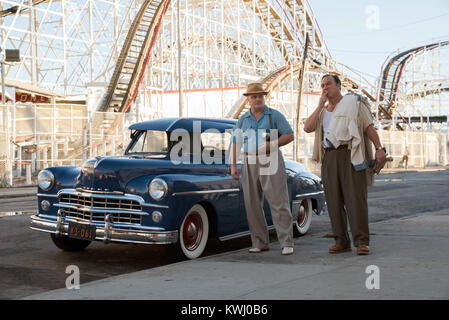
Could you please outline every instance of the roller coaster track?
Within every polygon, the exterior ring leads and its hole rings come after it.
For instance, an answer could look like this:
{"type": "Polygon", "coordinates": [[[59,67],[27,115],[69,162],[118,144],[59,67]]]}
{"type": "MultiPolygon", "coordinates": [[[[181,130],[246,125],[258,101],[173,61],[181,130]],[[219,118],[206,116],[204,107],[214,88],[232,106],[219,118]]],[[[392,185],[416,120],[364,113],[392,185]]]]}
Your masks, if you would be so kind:
{"type": "MultiPolygon", "coordinates": [[[[266,91],[268,91],[267,98],[271,95],[271,92],[277,89],[280,83],[281,83],[290,75],[289,70],[294,74],[298,74],[301,67],[301,62],[297,62],[275,70],[265,77],[259,80],[258,82],[262,83],[266,91]]],[[[309,67],[309,70],[317,70],[324,73],[335,74],[341,78],[342,86],[351,92],[359,92],[365,94],[372,102],[376,99],[372,96],[355,81],[343,75],[337,71],[327,69],[313,62],[309,67]]],[[[246,112],[249,108],[247,97],[243,96],[237,102],[226,116],[237,119],[246,112]]]]}
{"type": "MultiPolygon", "coordinates": [[[[26,7],[22,7],[18,5],[15,5],[3,10],[0,10],[0,17],[4,17],[12,15],[19,14],[19,15],[27,11],[29,9],[26,7]]],[[[34,6],[36,6],[46,2],[48,2],[51,0],[34,0],[30,1],[29,5],[34,6]]]]}
{"type": "Polygon", "coordinates": [[[422,98],[428,95],[436,94],[440,94],[442,92],[449,92],[449,86],[445,87],[442,87],[425,90],[417,92],[412,93],[414,94],[407,95],[407,98],[411,99],[422,98]]]}
{"type": "MultiPolygon", "coordinates": [[[[292,33],[293,25],[289,27],[286,22],[278,12],[268,1],[264,0],[259,0],[253,11],[260,15],[261,20],[270,32],[270,36],[271,35],[283,56],[285,61],[287,62],[294,56],[296,50],[296,55],[299,55],[299,51],[295,47],[293,43],[297,41],[292,33]],[[281,35],[284,33],[288,41],[282,42],[278,42],[282,39],[281,35]]],[[[246,0],[243,2],[251,2],[246,0]]]]}
{"type": "MultiPolygon", "coordinates": [[[[295,56],[300,56],[299,48],[304,44],[294,31],[305,29],[305,25],[309,27],[308,33],[313,33],[316,49],[320,49],[324,46],[328,53],[330,53],[324,42],[319,26],[314,16],[309,11],[311,7],[306,5],[307,1],[301,0],[275,0],[280,9],[275,8],[268,0],[259,0],[256,7],[252,9],[260,16],[261,20],[270,32],[270,34],[275,41],[277,46],[282,54],[286,63],[291,62],[291,58],[295,56]],[[297,14],[300,11],[304,18],[304,21],[301,20],[295,21],[295,10],[297,14]],[[287,6],[281,6],[283,2],[287,6]],[[279,41],[286,38],[287,41],[279,41]],[[299,46],[293,44],[299,42],[299,46]],[[316,29],[311,27],[315,24],[316,29]]],[[[248,0],[244,0],[249,8],[252,1],[248,0]]]]}
{"type": "Polygon", "coordinates": [[[414,57],[415,55],[425,51],[434,49],[440,46],[445,46],[449,45],[449,41],[445,41],[417,47],[412,49],[402,52],[390,59],[388,63],[384,69],[382,75],[382,79],[380,91],[380,101],[386,101],[390,108],[393,106],[397,99],[397,95],[400,81],[404,70],[408,61],[414,57]]]}
{"type": "Polygon", "coordinates": [[[104,96],[97,110],[102,112],[113,111],[126,112],[136,95],[147,65],[150,53],[152,49],[158,33],[159,27],[170,0],[146,0],[142,5],[137,14],[130,28],[126,37],[120,54],[117,60],[114,71],[104,96]]]}
{"type": "MultiPolygon", "coordinates": [[[[158,33],[160,23],[170,1],[166,0],[147,0],[142,5],[129,30],[105,94],[97,110],[102,112],[113,111],[126,112],[137,93],[153,45],[158,33]]],[[[267,28],[287,63],[291,63],[292,57],[299,55],[299,46],[294,43],[302,43],[295,31],[306,25],[311,27],[316,21],[311,13],[306,9],[306,5],[303,0],[276,0],[278,7],[274,7],[268,0],[258,0],[256,5],[252,6],[252,1],[244,0],[245,5],[252,8],[259,16],[267,28]],[[294,21],[295,11],[303,13],[306,21],[294,21]]],[[[324,43],[322,37],[315,28],[315,40],[320,48],[324,43]]],[[[263,79],[266,84],[270,83],[271,79],[277,75],[278,69],[263,79]]]]}
{"type": "MultiPolygon", "coordinates": [[[[280,68],[272,72],[268,75],[258,81],[264,86],[266,91],[268,91],[268,97],[271,92],[270,87],[276,79],[277,79],[291,67],[289,64],[288,66],[280,68]]],[[[248,100],[246,96],[242,96],[236,103],[226,117],[230,117],[234,119],[237,119],[249,109],[248,104],[248,100]]]]}
{"type": "MultiPolygon", "coordinates": [[[[253,56],[257,64],[261,65],[265,63],[264,59],[259,55],[253,52],[251,48],[233,39],[228,37],[224,37],[222,42],[221,39],[215,40],[218,47],[219,46],[223,46],[230,49],[235,53],[239,53],[239,47],[241,50],[241,54],[240,58],[247,64],[253,63],[253,56]]],[[[186,40],[185,37],[181,43],[186,43],[189,48],[193,43],[195,41],[202,43],[205,41],[215,41],[211,38],[204,38],[202,35],[194,39],[190,39],[186,40]]],[[[167,53],[163,56],[162,60],[164,63],[168,61],[169,57],[169,53],[167,53]]],[[[174,42],[172,45],[175,46],[174,42]]],[[[182,48],[184,49],[184,45],[182,48]]]]}

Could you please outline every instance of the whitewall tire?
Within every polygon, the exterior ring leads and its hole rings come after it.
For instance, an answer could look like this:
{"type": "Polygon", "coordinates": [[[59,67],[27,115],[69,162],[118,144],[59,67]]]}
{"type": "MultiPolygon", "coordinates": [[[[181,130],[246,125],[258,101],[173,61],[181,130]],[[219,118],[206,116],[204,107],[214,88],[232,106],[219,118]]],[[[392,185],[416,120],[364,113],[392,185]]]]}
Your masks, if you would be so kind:
{"type": "Polygon", "coordinates": [[[310,227],[312,219],[313,208],[312,207],[312,201],[309,199],[304,199],[298,208],[297,217],[296,221],[294,221],[294,236],[300,236],[306,234],[310,227]]]}
{"type": "Polygon", "coordinates": [[[199,257],[203,252],[207,244],[209,233],[209,223],[206,211],[200,204],[196,204],[187,213],[181,225],[179,232],[179,244],[184,255],[189,259],[194,259],[199,257]]]}

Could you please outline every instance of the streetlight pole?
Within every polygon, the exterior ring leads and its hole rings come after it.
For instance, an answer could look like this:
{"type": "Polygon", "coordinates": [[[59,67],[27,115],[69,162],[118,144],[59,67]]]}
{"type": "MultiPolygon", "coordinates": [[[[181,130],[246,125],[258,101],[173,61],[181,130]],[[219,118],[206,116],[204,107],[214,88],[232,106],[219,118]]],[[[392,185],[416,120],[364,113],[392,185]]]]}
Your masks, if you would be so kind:
{"type": "Polygon", "coordinates": [[[5,89],[5,78],[4,63],[7,62],[19,62],[21,61],[20,56],[20,51],[17,49],[6,49],[4,50],[0,48],[0,52],[4,53],[3,54],[3,59],[0,59],[1,70],[2,90],[2,104],[6,104],[5,89]]]}
{"type": "Polygon", "coordinates": [[[181,25],[180,16],[180,0],[178,0],[177,3],[177,25],[178,47],[178,83],[179,111],[179,117],[183,117],[183,106],[182,87],[182,72],[181,57],[182,53],[181,42],[181,38],[180,23],[181,25]]]}
{"type": "Polygon", "coordinates": [[[4,68],[3,61],[4,60],[0,59],[1,71],[2,90],[2,103],[3,105],[6,104],[5,91],[5,79],[4,68]]]}
{"type": "MultiPolygon", "coordinates": [[[[8,187],[12,187],[12,173],[11,156],[11,152],[9,141],[10,134],[9,129],[9,107],[6,106],[5,86],[5,82],[4,63],[3,58],[0,58],[1,77],[2,85],[2,99],[3,121],[3,126],[6,132],[6,144],[7,150],[6,157],[7,155],[6,168],[6,183],[8,187]]],[[[0,47],[0,52],[4,52],[3,51],[0,47]]],[[[3,57],[5,56],[3,53],[3,57]]]]}
{"type": "Polygon", "coordinates": [[[3,58],[0,59],[1,74],[2,86],[2,98],[3,110],[4,114],[3,118],[5,122],[6,134],[7,132],[6,138],[7,148],[6,177],[6,182],[9,187],[12,187],[13,184],[12,179],[12,161],[11,157],[13,153],[11,152],[11,148],[9,143],[10,135],[10,129],[9,125],[10,121],[10,105],[6,106],[5,83],[5,73],[4,66],[5,62],[20,62],[20,51],[16,49],[6,49],[4,50],[0,48],[0,50],[3,54],[3,58]]]}
{"type": "Polygon", "coordinates": [[[298,140],[299,142],[300,128],[300,122],[302,95],[303,88],[305,75],[307,66],[307,58],[309,42],[309,38],[308,34],[306,34],[306,38],[303,56],[301,69],[299,71],[299,84],[297,104],[296,123],[296,136],[295,155],[294,159],[299,162],[299,152],[300,150],[298,140]]]}

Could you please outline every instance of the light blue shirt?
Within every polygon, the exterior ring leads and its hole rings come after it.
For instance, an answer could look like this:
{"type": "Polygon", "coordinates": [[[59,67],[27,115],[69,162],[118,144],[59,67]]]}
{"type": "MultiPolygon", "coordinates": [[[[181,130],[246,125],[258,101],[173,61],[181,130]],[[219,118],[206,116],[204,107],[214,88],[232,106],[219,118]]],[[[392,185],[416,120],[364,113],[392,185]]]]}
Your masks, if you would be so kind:
{"type": "Polygon", "coordinates": [[[283,135],[288,133],[292,133],[293,131],[290,125],[282,113],[265,105],[264,110],[258,120],[255,119],[250,109],[238,119],[237,123],[233,129],[232,142],[239,146],[243,144],[244,152],[252,153],[256,153],[258,149],[258,146],[266,141],[264,133],[270,133],[270,119],[269,115],[271,114],[272,123],[273,127],[272,128],[275,134],[275,137],[283,135]]]}

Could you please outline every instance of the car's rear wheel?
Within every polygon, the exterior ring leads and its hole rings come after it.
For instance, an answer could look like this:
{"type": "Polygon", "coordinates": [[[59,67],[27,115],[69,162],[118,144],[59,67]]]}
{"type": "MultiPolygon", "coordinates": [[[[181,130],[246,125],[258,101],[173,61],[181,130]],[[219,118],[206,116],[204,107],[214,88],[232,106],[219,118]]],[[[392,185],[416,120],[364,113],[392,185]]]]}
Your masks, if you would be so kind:
{"type": "Polygon", "coordinates": [[[301,236],[305,234],[306,234],[310,227],[312,219],[313,208],[312,207],[312,203],[310,199],[304,199],[298,208],[297,217],[296,221],[294,223],[294,227],[293,229],[295,238],[296,237],[301,236]]]}
{"type": "Polygon", "coordinates": [[[92,241],[76,239],[63,235],[58,236],[54,234],[51,234],[51,238],[55,245],[60,249],[71,252],[78,251],[80,251],[86,248],[91,242],[92,241]]]}

